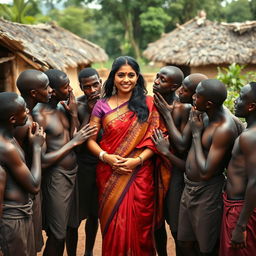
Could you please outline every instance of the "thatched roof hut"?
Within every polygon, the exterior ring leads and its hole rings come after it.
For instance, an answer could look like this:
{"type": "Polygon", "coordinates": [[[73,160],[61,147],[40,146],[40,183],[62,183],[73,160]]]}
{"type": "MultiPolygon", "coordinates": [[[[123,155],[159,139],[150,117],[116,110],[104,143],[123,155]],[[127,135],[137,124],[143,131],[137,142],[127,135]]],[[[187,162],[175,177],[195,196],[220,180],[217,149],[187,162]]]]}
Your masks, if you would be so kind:
{"type": "Polygon", "coordinates": [[[221,23],[209,21],[203,17],[201,18],[197,17],[182,25],[178,25],[176,29],[169,33],[162,36],[162,38],[154,42],[149,44],[147,48],[144,52],[144,56],[150,60],[155,62],[159,62],[165,64],[176,65],[181,67],[188,72],[204,72],[211,77],[216,75],[216,66],[226,66],[232,63],[236,63],[250,66],[255,69],[256,59],[256,49],[255,45],[256,33],[256,21],[249,21],[242,23],[221,23]]]}
{"type": "MultiPolygon", "coordinates": [[[[62,28],[53,23],[51,24],[29,25],[16,23],[0,19],[0,64],[9,62],[13,62],[13,65],[9,65],[11,69],[15,68],[18,74],[25,69],[29,67],[41,70],[45,70],[49,68],[55,68],[65,71],[68,75],[77,76],[77,72],[82,68],[90,65],[95,62],[101,62],[106,61],[108,57],[104,50],[95,44],[74,34],[69,31],[62,28]]],[[[73,80],[71,76],[69,80],[73,80]]]]}

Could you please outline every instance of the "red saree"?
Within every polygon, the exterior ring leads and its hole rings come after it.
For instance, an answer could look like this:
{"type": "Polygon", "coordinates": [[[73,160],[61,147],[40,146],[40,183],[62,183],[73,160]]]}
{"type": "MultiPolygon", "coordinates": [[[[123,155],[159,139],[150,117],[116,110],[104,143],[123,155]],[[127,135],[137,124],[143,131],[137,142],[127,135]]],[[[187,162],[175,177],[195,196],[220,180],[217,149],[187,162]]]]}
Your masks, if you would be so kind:
{"type": "MultiPolygon", "coordinates": [[[[154,186],[153,173],[154,165],[152,159],[148,159],[143,165],[138,167],[130,175],[120,175],[113,173],[110,166],[102,162],[97,165],[97,183],[99,191],[99,195],[100,207],[99,214],[103,239],[102,254],[110,256],[127,255],[149,256],[155,254],[153,239],[154,205],[154,186]]],[[[154,129],[159,127],[159,115],[154,106],[152,97],[147,97],[147,103],[150,113],[148,121],[144,123],[137,122],[137,117],[128,108],[128,103],[119,108],[119,117],[116,110],[112,110],[103,117],[102,124],[104,132],[100,145],[102,149],[111,154],[117,154],[123,157],[137,157],[146,147],[155,150],[151,137],[154,129]]]]}

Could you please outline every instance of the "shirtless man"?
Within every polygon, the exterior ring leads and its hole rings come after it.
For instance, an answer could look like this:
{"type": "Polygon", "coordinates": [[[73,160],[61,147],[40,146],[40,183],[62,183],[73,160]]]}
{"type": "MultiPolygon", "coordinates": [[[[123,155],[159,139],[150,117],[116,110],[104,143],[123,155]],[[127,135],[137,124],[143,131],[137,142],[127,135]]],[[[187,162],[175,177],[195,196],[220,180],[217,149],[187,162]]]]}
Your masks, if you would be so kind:
{"type": "Polygon", "coordinates": [[[33,156],[31,163],[31,169],[29,170],[25,162],[24,152],[23,151],[14,137],[14,130],[16,126],[21,126],[25,124],[28,118],[26,104],[23,98],[15,93],[7,92],[0,93],[1,108],[0,109],[0,164],[6,172],[3,208],[1,220],[0,233],[0,245],[5,255],[36,256],[34,234],[32,219],[32,201],[29,195],[39,193],[41,180],[41,147],[44,142],[45,135],[42,128],[36,123],[30,126],[28,132],[29,142],[31,145],[33,156]]]}
{"type": "MultiPolygon", "coordinates": [[[[183,130],[187,122],[189,115],[189,109],[185,105],[178,102],[178,98],[176,94],[176,90],[181,86],[184,76],[181,70],[174,66],[166,66],[161,68],[154,82],[153,89],[156,107],[157,107],[165,121],[165,125],[168,129],[168,117],[170,113],[173,116],[174,122],[179,131],[183,130]],[[162,104],[159,98],[160,96],[164,101],[168,107],[161,108],[162,104]],[[172,107],[173,109],[172,113],[170,112],[172,107]]],[[[167,193],[165,205],[166,215],[166,219],[170,227],[173,236],[176,242],[177,233],[178,213],[179,203],[179,199],[183,189],[183,174],[184,170],[180,170],[177,166],[173,166],[172,171],[172,175],[170,183],[170,188],[167,193]],[[171,211],[171,214],[168,212],[171,211]]],[[[166,247],[167,243],[167,237],[165,229],[165,224],[163,223],[162,227],[155,232],[156,245],[158,254],[162,256],[167,255],[166,247]]],[[[172,149],[176,152],[176,146],[170,141],[172,149]]],[[[176,246],[177,255],[178,255],[179,249],[177,243],[176,246]]],[[[183,157],[179,155],[181,158],[183,157]]]]}
{"type": "MultiPolygon", "coordinates": [[[[191,138],[192,136],[190,126],[188,120],[182,132],[179,127],[176,127],[172,113],[173,109],[174,109],[173,105],[169,105],[160,94],[155,95],[155,100],[157,104],[159,110],[164,116],[166,122],[166,126],[168,130],[170,139],[175,146],[176,151],[183,153],[190,148],[191,142],[191,138]]],[[[208,77],[203,74],[199,73],[195,73],[185,77],[179,90],[178,91],[178,102],[183,103],[183,107],[186,113],[190,112],[193,102],[192,96],[194,95],[197,85],[203,80],[208,79],[208,77]]]]}
{"type": "Polygon", "coordinates": [[[256,203],[255,199],[256,195],[256,160],[255,156],[256,150],[256,82],[251,82],[243,87],[238,98],[235,102],[235,115],[246,119],[247,127],[245,131],[236,139],[232,153],[232,157],[229,163],[227,173],[227,181],[226,192],[223,196],[224,204],[224,209],[222,223],[220,252],[219,256],[227,256],[254,255],[256,251],[256,239],[255,235],[256,229],[256,203]]]}
{"type": "MultiPolygon", "coordinates": [[[[77,178],[79,194],[79,222],[86,218],[85,231],[85,251],[84,255],[87,256],[93,255],[93,249],[98,228],[98,202],[96,180],[96,166],[98,161],[96,157],[91,154],[87,149],[86,145],[84,143],[78,148],[77,153],[78,169],[77,178]]],[[[97,71],[92,68],[86,68],[81,70],[78,76],[80,87],[84,94],[84,95],[77,98],[78,112],[78,117],[82,126],[88,124],[92,110],[96,102],[100,97],[102,82],[97,71]]],[[[78,228],[69,229],[66,241],[68,255],[72,256],[76,255],[78,235],[78,228]]]]}
{"type": "MultiPolygon", "coordinates": [[[[28,142],[28,130],[33,122],[33,118],[31,114],[35,106],[38,102],[47,103],[50,98],[52,90],[49,86],[49,80],[47,76],[43,72],[36,70],[24,70],[19,76],[16,83],[17,87],[25,101],[28,109],[29,110],[28,117],[26,124],[23,126],[16,127],[14,136],[24,151],[25,155],[26,163],[29,168],[31,167],[32,157],[33,157],[30,145],[28,142]]],[[[41,193],[38,193],[34,196],[32,196],[33,202],[33,219],[35,242],[35,247],[37,252],[40,252],[43,246],[42,225],[41,202],[41,193]]]]}
{"type": "Polygon", "coordinates": [[[236,125],[230,113],[224,109],[223,103],[227,95],[227,91],[224,84],[214,78],[201,81],[198,85],[194,97],[194,108],[190,114],[190,122],[193,138],[186,162],[185,181],[185,187],[181,199],[179,216],[178,237],[184,255],[198,255],[198,247],[201,255],[217,255],[220,227],[222,212],[222,202],[221,195],[224,182],[223,172],[229,161],[233,145],[238,133],[236,125]],[[203,118],[201,112],[206,112],[208,119],[203,118]]]}
{"type": "Polygon", "coordinates": [[[53,90],[49,103],[44,104],[40,103],[34,109],[33,114],[35,119],[44,127],[46,134],[46,144],[42,156],[42,165],[44,169],[42,184],[43,200],[43,224],[48,236],[44,253],[45,256],[50,255],[54,256],[63,255],[66,233],[67,225],[69,218],[71,206],[71,200],[75,182],[77,169],[76,156],[73,148],[83,143],[85,140],[96,132],[96,127],[83,126],[77,133],[77,112],[76,105],[70,82],[66,74],[59,70],[51,69],[45,72],[49,79],[49,84],[53,90]],[[68,100],[67,103],[57,104],[62,101],[68,100]]]}

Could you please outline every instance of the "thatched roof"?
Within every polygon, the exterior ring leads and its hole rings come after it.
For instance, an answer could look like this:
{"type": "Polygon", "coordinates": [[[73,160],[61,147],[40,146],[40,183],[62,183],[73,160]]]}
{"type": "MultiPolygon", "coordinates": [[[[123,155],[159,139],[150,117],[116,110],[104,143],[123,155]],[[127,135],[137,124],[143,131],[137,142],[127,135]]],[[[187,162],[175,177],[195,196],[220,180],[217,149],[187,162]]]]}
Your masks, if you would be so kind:
{"type": "Polygon", "coordinates": [[[88,65],[94,62],[100,62],[105,61],[109,58],[103,49],[87,40],[83,39],[67,30],[64,29],[54,24],[26,25],[12,22],[0,19],[0,44],[6,47],[20,56],[27,61],[37,66],[37,68],[45,68],[49,67],[64,70],[70,67],[76,68],[79,65],[88,65]]]}
{"type": "Polygon", "coordinates": [[[170,33],[164,35],[161,39],[149,44],[147,48],[144,52],[144,56],[152,61],[177,65],[200,66],[202,65],[217,64],[215,65],[236,63],[241,64],[256,64],[256,21],[250,21],[243,23],[222,23],[214,22],[201,18],[197,17],[178,27],[170,33]]]}

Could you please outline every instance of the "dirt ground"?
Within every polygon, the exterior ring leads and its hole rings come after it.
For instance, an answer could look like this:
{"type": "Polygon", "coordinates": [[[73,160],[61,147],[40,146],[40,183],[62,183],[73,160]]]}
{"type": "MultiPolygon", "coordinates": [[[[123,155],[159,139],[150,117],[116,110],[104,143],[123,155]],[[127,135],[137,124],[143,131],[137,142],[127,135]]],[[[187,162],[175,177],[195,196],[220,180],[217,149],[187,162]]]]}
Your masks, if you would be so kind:
{"type": "MultiPolygon", "coordinates": [[[[79,229],[79,238],[77,252],[77,256],[83,256],[84,254],[85,236],[84,229],[85,221],[83,221],[80,226],[79,229]]],[[[171,256],[175,256],[175,246],[170,232],[168,227],[166,225],[166,230],[168,230],[168,255],[171,256]]],[[[100,256],[101,254],[101,246],[102,242],[100,230],[99,229],[97,236],[94,248],[94,256],[100,256]]],[[[37,256],[42,256],[43,249],[42,252],[38,253],[37,256]]],[[[46,239],[45,234],[43,232],[44,238],[44,242],[46,239]]],[[[67,256],[66,250],[64,253],[64,256],[67,256]]]]}

